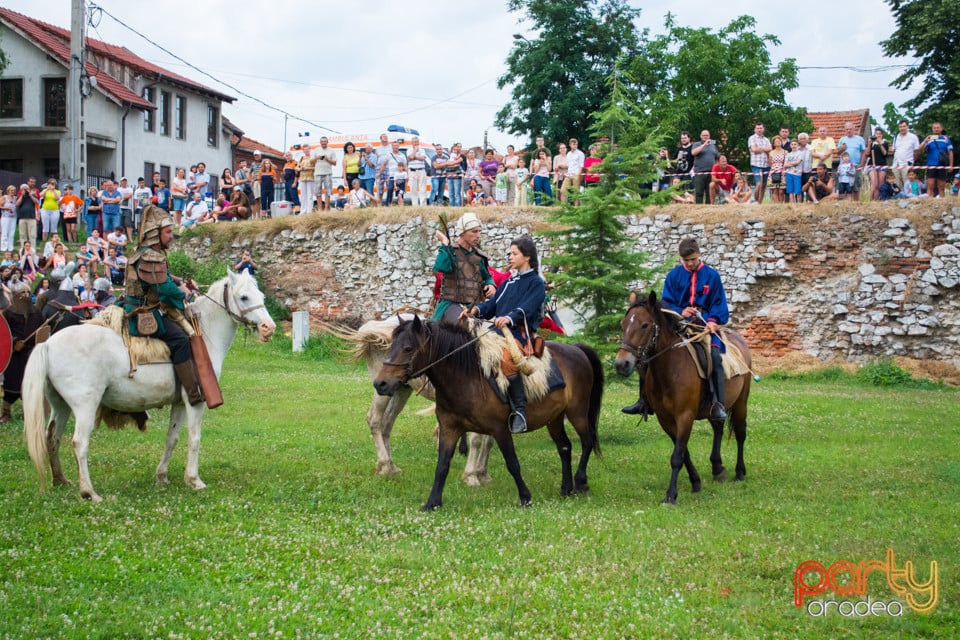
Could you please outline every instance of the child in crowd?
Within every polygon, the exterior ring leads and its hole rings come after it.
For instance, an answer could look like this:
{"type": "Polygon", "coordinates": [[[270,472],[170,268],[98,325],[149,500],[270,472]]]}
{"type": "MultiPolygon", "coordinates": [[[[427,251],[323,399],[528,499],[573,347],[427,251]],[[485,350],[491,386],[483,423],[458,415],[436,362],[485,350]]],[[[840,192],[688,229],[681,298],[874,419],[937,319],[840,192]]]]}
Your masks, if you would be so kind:
{"type": "Polygon", "coordinates": [[[346,191],[343,185],[341,185],[336,188],[336,192],[333,204],[334,208],[338,210],[341,210],[345,209],[348,203],[348,199],[346,191]]]}
{"type": "Polygon", "coordinates": [[[80,264],[77,268],[77,272],[73,275],[72,280],[73,286],[79,298],[89,287],[89,281],[87,264],[80,264]]]}
{"type": "Polygon", "coordinates": [[[674,177],[671,181],[671,187],[675,188],[678,190],[671,196],[672,202],[682,204],[695,204],[695,198],[693,194],[683,189],[683,183],[679,177],[674,177]]]}
{"type": "Polygon", "coordinates": [[[954,196],[960,196],[960,171],[954,176],[951,191],[954,196]]]}
{"type": "Polygon", "coordinates": [[[907,197],[901,191],[900,187],[897,184],[893,172],[886,172],[885,182],[880,186],[879,193],[879,200],[883,201],[907,197]]]}
{"type": "Polygon", "coordinates": [[[841,161],[837,168],[838,184],[838,194],[840,200],[853,200],[854,187],[856,176],[856,166],[851,162],[849,153],[845,152],[841,156],[841,161]]]}
{"type": "Polygon", "coordinates": [[[154,198],[155,204],[166,211],[170,210],[172,195],[170,189],[167,188],[165,180],[159,178],[154,198]]]}
{"type": "Polygon", "coordinates": [[[915,198],[926,197],[926,195],[923,191],[921,182],[917,178],[915,170],[909,170],[907,176],[907,180],[904,182],[903,191],[907,198],[915,198]]]}
{"type": "Polygon", "coordinates": [[[527,206],[528,202],[528,187],[527,183],[529,176],[529,171],[526,167],[525,159],[522,155],[518,161],[518,166],[516,170],[516,199],[513,206],[527,206]]]}
{"type": "Polygon", "coordinates": [[[0,268],[11,266],[17,264],[17,260],[14,259],[11,251],[3,251],[3,258],[0,262],[0,268]]]}
{"type": "Polygon", "coordinates": [[[395,200],[398,206],[403,206],[406,191],[407,175],[406,167],[405,163],[401,162],[398,165],[398,170],[394,177],[395,189],[395,200]]]}
{"type": "Polygon", "coordinates": [[[507,177],[504,164],[502,162],[498,164],[498,169],[495,181],[495,203],[501,206],[506,204],[507,194],[507,177]]]}
{"type": "Polygon", "coordinates": [[[118,255],[123,255],[126,249],[128,243],[128,239],[123,227],[121,226],[108,233],[106,239],[108,248],[115,248],[118,255]]]}
{"type": "Polygon", "coordinates": [[[153,194],[151,189],[146,186],[145,178],[139,177],[137,187],[134,192],[134,201],[135,205],[134,218],[134,225],[130,233],[139,228],[143,209],[151,202],[153,194]]]}
{"type": "Polygon", "coordinates": [[[786,182],[786,187],[787,201],[799,203],[803,201],[802,188],[802,170],[803,154],[799,151],[797,142],[795,140],[790,142],[790,152],[787,153],[784,163],[784,170],[786,182]]]}

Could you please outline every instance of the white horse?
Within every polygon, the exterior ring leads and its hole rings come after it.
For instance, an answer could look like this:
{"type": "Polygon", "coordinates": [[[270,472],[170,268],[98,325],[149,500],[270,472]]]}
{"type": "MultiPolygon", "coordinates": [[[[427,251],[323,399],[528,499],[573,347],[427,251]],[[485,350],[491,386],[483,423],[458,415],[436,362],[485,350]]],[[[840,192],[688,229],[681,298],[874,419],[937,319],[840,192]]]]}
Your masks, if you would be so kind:
{"type": "MultiPolygon", "coordinates": [[[[419,395],[431,400],[435,400],[433,387],[423,376],[409,381],[409,385],[403,387],[392,396],[382,396],[374,392],[366,418],[373,438],[377,456],[377,475],[389,475],[400,473],[401,469],[393,462],[390,441],[393,425],[415,389],[419,395]]],[[[356,361],[365,361],[371,380],[375,380],[390,351],[393,330],[398,326],[401,316],[393,315],[382,321],[372,320],[365,323],[356,331],[337,326],[326,325],[325,330],[353,344],[349,355],[356,361]]],[[[462,478],[468,486],[477,486],[491,481],[488,471],[488,461],[493,440],[488,436],[472,433],[468,433],[468,455],[462,478]]],[[[412,320],[413,314],[402,314],[403,320],[412,320]]]]}
{"type": "MultiPolygon", "coordinates": [[[[34,349],[24,374],[23,393],[25,432],[29,452],[39,475],[41,490],[45,487],[47,460],[51,467],[54,484],[70,485],[61,469],[59,457],[60,440],[71,411],[75,416],[73,443],[78,469],[79,490],[82,497],[97,502],[102,500],[91,484],[87,461],[90,436],[100,419],[102,410],[126,413],[142,412],[146,409],[172,405],[165,450],[156,471],[157,481],[166,482],[168,465],[182,425],[186,421],[189,439],[184,481],[195,490],[206,488],[198,473],[198,458],[205,403],[190,406],[185,392],[176,384],[173,367],[170,363],[141,364],[131,379],[128,351],[121,337],[107,327],[84,324],[62,330],[34,349]],[[52,412],[48,428],[44,402],[45,398],[52,412]]],[[[271,338],[276,327],[264,305],[264,296],[250,274],[230,274],[212,285],[206,294],[190,305],[192,312],[198,315],[203,337],[216,375],[219,380],[223,361],[240,324],[256,329],[263,343],[271,338]]]]}

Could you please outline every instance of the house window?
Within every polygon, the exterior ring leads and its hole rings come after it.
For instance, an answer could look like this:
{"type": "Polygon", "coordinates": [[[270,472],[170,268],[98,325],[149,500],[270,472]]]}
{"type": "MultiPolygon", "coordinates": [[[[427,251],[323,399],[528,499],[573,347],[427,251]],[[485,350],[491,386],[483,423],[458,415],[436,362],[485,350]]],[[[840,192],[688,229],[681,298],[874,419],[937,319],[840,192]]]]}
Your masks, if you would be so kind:
{"type": "Polygon", "coordinates": [[[218,108],[208,104],[207,140],[208,146],[214,147],[218,147],[219,141],[220,117],[218,108]]]}
{"type": "Polygon", "coordinates": [[[152,177],[155,170],[155,164],[151,162],[144,162],[144,166],[143,175],[150,186],[154,186],[152,182],[152,177]]]}
{"type": "Polygon", "coordinates": [[[23,79],[4,79],[0,80],[0,118],[5,119],[18,119],[23,117],[23,79]]]}
{"type": "MultiPolygon", "coordinates": [[[[156,123],[156,114],[155,110],[149,109],[144,111],[144,132],[154,132],[156,123]]],[[[143,91],[143,98],[151,103],[156,104],[156,90],[152,87],[146,87],[143,91]]]]}
{"type": "Polygon", "coordinates": [[[55,178],[59,179],[60,175],[60,166],[58,157],[42,158],[43,173],[42,175],[46,178],[55,178]]]}
{"type": "Polygon", "coordinates": [[[170,166],[166,165],[160,165],[160,174],[161,178],[167,185],[171,185],[171,170],[170,166]]]}
{"type": "Polygon", "coordinates": [[[159,112],[160,119],[159,128],[160,135],[169,136],[170,134],[170,110],[171,96],[170,92],[161,91],[160,95],[159,112]]]}
{"type": "Polygon", "coordinates": [[[0,159],[0,171],[7,171],[15,173],[23,173],[24,162],[22,158],[9,158],[5,159],[0,159]]]}
{"type": "Polygon", "coordinates": [[[61,77],[59,78],[44,78],[43,82],[44,100],[44,126],[51,127],[66,127],[66,79],[61,77]]]}
{"type": "Polygon", "coordinates": [[[175,99],[174,116],[175,138],[181,140],[186,140],[186,98],[178,94],[175,99]]]}

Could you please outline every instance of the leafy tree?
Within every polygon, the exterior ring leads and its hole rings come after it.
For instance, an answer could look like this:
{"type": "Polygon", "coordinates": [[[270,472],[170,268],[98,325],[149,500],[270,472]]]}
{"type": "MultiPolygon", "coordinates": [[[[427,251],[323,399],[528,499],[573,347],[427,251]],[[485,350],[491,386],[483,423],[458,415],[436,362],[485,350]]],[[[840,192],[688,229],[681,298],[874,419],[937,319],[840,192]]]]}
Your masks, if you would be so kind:
{"type": "Polygon", "coordinates": [[[525,12],[525,18],[539,34],[534,39],[518,39],[506,58],[507,70],[498,80],[499,89],[513,84],[512,100],[497,113],[496,126],[515,135],[543,135],[551,144],[572,136],[585,141],[592,114],[599,110],[606,92],[604,83],[619,55],[637,52],[638,37],[634,21],[640,11],[629,7],[626,0],[507,0],[509,12],[525,12]]]}
{"type": "Polygon", "coordinates": [[[931,122],[940,121],[950,136],[960,135],[960,57],[956,54],[960,46],[960,14],[955,3],[939,0],[885,0],[891,7],[898,27],[891,36],[880,44],[888,57],[914,56],[919,60],[918,64],[907,69],[893,81],[893,85],[901,89],[909,89],[916,80],[922,85],[917,95],[901,105],[909,109],[921,110],[917,130],[927,131],[931,122]]]}
{"type": "MultiPolygon", "coordinates": [[[[605,103],[593,117],[594,123],[590,130],[595,139],[604,139],[600,183],[569,199],[551,214],[551,220],[559,224],[560,230],[545,232],[553,238],[554,254],[544,262],[561,270],[549,277],[557,285],[556,294],[586,321],[581,334],[602,352],[610,336],[617,335],[631,285],[639,281],[653,282],[657,270],[644,266],[648,257],[633,250],[632,241],[625,233],[624,219],[641,211],[646,204],[656,200],[641,197],[639,187],[656,179],[655,167],[651,159],[660,145],[655,135],[642,135],[646,123],[635,112],[635,102],[629,99],[629,79],[616,66],[604,86],[605,103]],[[578,197],[580,206],[573,204],[578,197]]],[[[670,197],[658,193],[657,198],[670,197]]]]}
{"type": "MultiPolygon", "coordinates": [[[[898,134],[898,123],[902,120],[906,120],[912,128],[915,128],[918,120],[915,110],[913,108],[909,108],[903,111],[898,110],[893,102],[886,102],[883,108],[883,127],[889,138],[898,134]]],[[[872,124],[878,124],[871,116],[871,120],[874,120],[872,124]]]]}
{"type": "Polygon", "coordinates": [[[785,92],[798,86],[796,62],[791,57],[773,66],[768,47],[781,44],[777,36],[755,34],[756,21],[751,16],[740,16],[716,32],[709,28],[679,27],[670,13],[665,20],[665,33],[644,40],[641,44],[641,52],[632,59],[630,68],[637,81],[641,108],[650,120],[658,123],[662,129],[678,137],[681,130],[689,130],[694,141],[702,129],[709,130],[731,162],[742,168],[749,166],[747,140],[758,122],[765,123],[769,137],[785,124],[795,131],[810,130],[811,124],[804,110],[791,107],[786,103],[785,92]]]}

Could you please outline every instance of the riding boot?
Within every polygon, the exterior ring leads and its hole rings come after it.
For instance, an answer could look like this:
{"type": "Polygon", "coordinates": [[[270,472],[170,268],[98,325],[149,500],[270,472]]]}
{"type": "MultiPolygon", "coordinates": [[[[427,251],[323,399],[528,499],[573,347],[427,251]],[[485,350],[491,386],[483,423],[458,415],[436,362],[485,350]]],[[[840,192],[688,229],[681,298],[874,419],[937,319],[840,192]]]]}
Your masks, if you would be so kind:
{"type": "Polygon", "coordinates": [[[644,386],[645,378],[645,371],[640,374],[639,397],[637,402],[621,409],[622,413],[630,415],[641,415],[643,420],[646,420],[649,415],[653,415],[645,398],[644,386]]]}
{"type": "Polygon", "coordinates": [[[174,365],[176,375],[181,384],[187,392],[190,405],[196,405],[204,401],[200,388],[194,364],[192,360],[187,361],[174,365]]]}
{"type": "Polygon", "coordinates": [[[0,408],[0,424],[4,424],[8,422],[12,419],[11,412],[11,403],[4,401],[2,403],[2,408],[0,408]]]}
{"type": "Polygon", "coordinates": [[[525,407],[526,401],[523,381],[519,373],[515,375],[508,377],[508,396],[511,412],[508,418],[508,426],[511,432],[515,434],[522,433],[527,430],[527,425],[525,413],[525,407]]]}
{"type": "Polygon", "coordinates": [[[726,421],[727,415],[724,404],[725,396],[725,376],[723,371],[721,355],[719,349],[711,347],[713,366],[712,378],[713,396],[713,401],[710,412],[710,419],[717,421],[726,421]]]}

